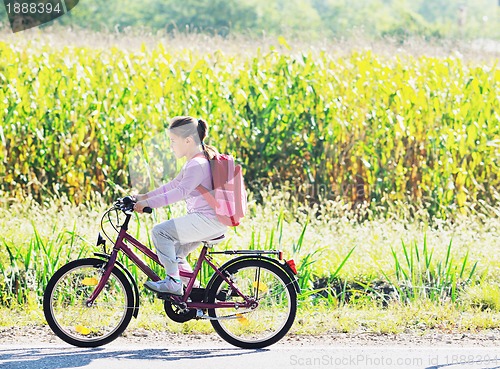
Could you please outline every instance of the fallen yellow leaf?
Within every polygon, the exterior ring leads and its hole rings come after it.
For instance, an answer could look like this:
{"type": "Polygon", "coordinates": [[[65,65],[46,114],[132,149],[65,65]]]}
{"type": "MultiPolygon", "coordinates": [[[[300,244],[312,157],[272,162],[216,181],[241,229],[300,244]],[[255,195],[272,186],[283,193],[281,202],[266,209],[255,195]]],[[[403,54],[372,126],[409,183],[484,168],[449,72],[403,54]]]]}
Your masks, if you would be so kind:
{"type": "Polygon", "coordinates": [[[249,323],[248,319],[247,319],[241,314],[236,314],[236,315],[238,322],[239,322],[243,325],[248,325],[249,323]]]}
{"type": "Polygon", "coordinates": [[[84,285],[89,286],[96,286],[98,284],[98,280],[96,278],[92,277],[87,277],[83,279],[81,283],[84,285]]]}
{"type": "Polygon", "coordinates": [[[253,287],[258,289],[260,291],[264,293],[268,291],[268,289],[267,285],[261,282],[254,281],[256,282],[253,283],[253,287]]]}
{"type": "Polygon", "coordinates": [[[87,335],[91,333],[90,329],[87,328],[82,325],[77,325],[75,328],[75,330],[79,333],[83,335],[87,335]]]}

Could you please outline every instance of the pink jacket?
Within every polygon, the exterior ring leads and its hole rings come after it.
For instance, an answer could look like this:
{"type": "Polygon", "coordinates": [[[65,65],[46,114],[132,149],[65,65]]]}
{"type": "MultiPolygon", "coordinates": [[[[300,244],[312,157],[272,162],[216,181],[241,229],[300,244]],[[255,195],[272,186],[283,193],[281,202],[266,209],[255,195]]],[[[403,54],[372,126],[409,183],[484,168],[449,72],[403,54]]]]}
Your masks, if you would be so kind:
{"type": "Polygon", "coordinates": [[[166,184],[152,191],[148,192],[148,202],[150,207],[156,208],[172,204],[185,198],[188,213],[198,212],[215,219],[216,213],[196,188],[200,184],[208,189],[212,189],[212,183],[209,162],[203,157],[198,156],[189,160],[182,168],[178,175],[172,180],[166,184]]]}

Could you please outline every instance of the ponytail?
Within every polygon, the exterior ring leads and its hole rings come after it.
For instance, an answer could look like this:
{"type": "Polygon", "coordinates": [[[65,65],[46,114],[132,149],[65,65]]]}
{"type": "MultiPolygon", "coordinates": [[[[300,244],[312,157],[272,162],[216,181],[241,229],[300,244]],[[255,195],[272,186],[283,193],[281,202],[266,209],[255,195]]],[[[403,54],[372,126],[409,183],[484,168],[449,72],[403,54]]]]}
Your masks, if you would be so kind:
{"type": "Polygon", "coordinates": [[[207,145],[206,145],[204,141],[208,134],[208,124],[202,119],[198,119],[197,122],[197,130],[205,157],[209,160],[213,158],[218,152],[213,146],[207,145]]]}

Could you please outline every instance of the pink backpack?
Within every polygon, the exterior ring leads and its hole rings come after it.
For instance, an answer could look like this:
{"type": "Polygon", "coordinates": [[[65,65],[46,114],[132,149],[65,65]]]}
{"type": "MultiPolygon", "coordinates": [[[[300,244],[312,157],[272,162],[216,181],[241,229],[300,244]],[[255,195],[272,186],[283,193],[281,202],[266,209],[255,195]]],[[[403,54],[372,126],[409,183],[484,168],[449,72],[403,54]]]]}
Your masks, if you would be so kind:
{"type": "Polygon", "coordinates": [[[219,220],[222,223],[228,226],[238,226],[241,219],[246,214],[247,195],[241,170],[241,165],[235,165],[234,159],[231,155],[223,154],[216,154],[213,158],[209,160],[211,169],[213,190],[209,190],[200,184],[197,188],[214,210],[219,220]]]}

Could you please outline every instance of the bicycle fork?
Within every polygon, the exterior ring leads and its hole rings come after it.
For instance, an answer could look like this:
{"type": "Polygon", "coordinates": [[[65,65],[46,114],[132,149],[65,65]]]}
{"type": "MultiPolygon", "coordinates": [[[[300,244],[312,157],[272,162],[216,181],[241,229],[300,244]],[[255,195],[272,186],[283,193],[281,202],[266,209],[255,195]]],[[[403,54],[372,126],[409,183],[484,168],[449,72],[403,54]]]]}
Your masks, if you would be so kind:
{"type": "Polygon", "coordinates": [[[85,304],[87,307],[91,307],[103,289],[110,276],[113,269],[115,265],[117,258],[118,250],[112,250],[109,258],[105,265],[100,269],[105,271],[104,272],[101,277],[90,297],[86,300],[85,304]]]}

